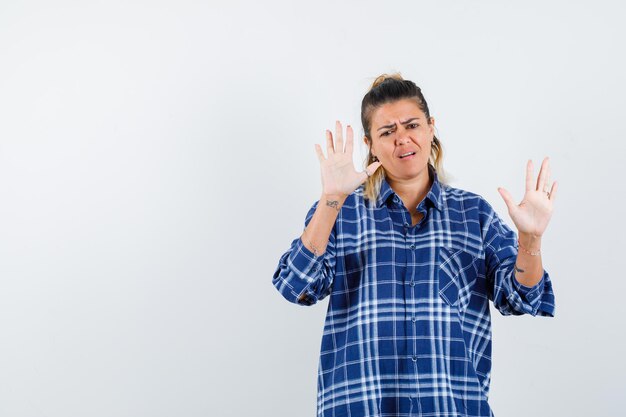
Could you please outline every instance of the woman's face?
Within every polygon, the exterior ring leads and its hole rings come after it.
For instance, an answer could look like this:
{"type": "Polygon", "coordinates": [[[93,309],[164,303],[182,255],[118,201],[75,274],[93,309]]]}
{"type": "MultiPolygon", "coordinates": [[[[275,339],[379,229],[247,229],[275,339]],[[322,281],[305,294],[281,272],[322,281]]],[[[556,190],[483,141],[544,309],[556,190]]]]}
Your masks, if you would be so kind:
{"type": "Polygon", "coordinates": [[[434,117],[427,120],[425,115],[414,100],[408,99],[404,99],[382,105],[373,112],[370,131],[371,145],[365,137],[365,143],[371,146],[371,153],[378,158],[386,172],[387,177],[391,180],[409,180],[428,172],[427,167],[430,154],[432,141],[434,137],[434,117]]]}

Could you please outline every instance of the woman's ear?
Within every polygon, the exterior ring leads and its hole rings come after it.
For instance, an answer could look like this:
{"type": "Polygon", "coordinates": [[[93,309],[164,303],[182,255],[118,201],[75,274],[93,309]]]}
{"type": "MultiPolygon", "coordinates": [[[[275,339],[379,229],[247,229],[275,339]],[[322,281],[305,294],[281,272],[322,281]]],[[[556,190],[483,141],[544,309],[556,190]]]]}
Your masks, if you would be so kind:
{"type": "Polygon", "coordinates": [[[363,141],[368,148],[369,149],[369,153],[372,153],[372,144],[368,137],[366,136],[364,136],[363,139],[363,141]]]}

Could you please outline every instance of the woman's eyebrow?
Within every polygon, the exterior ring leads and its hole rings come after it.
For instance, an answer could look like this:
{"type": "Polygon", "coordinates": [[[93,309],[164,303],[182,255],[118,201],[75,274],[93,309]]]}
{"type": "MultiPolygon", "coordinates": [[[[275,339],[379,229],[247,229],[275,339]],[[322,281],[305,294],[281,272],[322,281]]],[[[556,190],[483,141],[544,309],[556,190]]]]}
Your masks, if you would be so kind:
{"type": "MultiPolygon", "coordinates": [[[[419,117],[415,117],[410,119],[409,119],[400,123],[403,124],[403,125],[411,122],[415,120],[419,120],[419,117]]],[[[395,126],[395,124],[391,124],[389,125],[385,125],[376,130],[378,131],[382,130],[380,129],[390,128],[395,126]]]]}

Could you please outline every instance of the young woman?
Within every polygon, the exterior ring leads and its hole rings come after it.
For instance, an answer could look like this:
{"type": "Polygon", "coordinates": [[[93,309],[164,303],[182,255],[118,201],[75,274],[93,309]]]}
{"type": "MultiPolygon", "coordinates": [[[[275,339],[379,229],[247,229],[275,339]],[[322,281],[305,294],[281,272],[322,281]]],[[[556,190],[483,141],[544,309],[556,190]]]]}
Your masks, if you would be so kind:
{"type": "Polygon", "coordinates": [[[540,251],[541,239],[550,220],[558,183],[550,184],[550,169],[547,157],[542,163],[538,178],[534,180],[532,161],[527,163],[525,196],[519,205],[505,189],[499,189],[518,232],[514,233],[480,195],[445,185],[442,168],[442,145],[434,134],[434,121],[419,87],[398,75],[378,77],[362,101],[361,116],[368,153],[365,171],[357,172],[353,164],[353,130],[347,126],[345,141],[341,124],[337,121],[335,135],[326,131],[326,154],[316,145],[322,176],[322,195],[307,214],[303,233],[280,259],[272,283],[288,301],[309,306],[330,295],[322,342],[318,376],[318,417],[407,416],[493,416],[487,401],[491,366],[491,329],[489,299],[502,314],[554,316],[554,297],[550,277],[543,268],[540,251]]]}

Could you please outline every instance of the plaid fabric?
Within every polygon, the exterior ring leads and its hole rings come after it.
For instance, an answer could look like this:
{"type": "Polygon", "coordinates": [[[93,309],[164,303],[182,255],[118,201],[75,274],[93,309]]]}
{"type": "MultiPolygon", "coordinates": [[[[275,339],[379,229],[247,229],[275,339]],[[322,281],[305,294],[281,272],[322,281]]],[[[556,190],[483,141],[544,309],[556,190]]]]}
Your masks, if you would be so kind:
{"type": "MultiPolygon", "coordinates": [[[[318,376],[317,416],[321,417],[408,416],[493,416],[487,401],[491,366],[491,328],[489,299],[504,316],[524,314],[554,316],[554,297],[549,276],[545,270],[539,283],[531,288],[519,284],[513,275],[517,251],[517,236],[480,195],[441,184],[430,166],[433,183],[426,197],[416,208],[425,216],[419,224],[412,226],[409,212],[387,182],[383,182],[379,199],[375,203],[364,200],[361,187],[352,193],[342,207],[332,232],[326,252],[317,257],[305,247],[299,238],[293,241],[289,250],[281,257],[272,283],[287,300],[302,305],[312,305],[330,294],[322,340],[318,376]]],[[[305,217],[307,225],[317,206],[316,202],[305,217]]]]}

